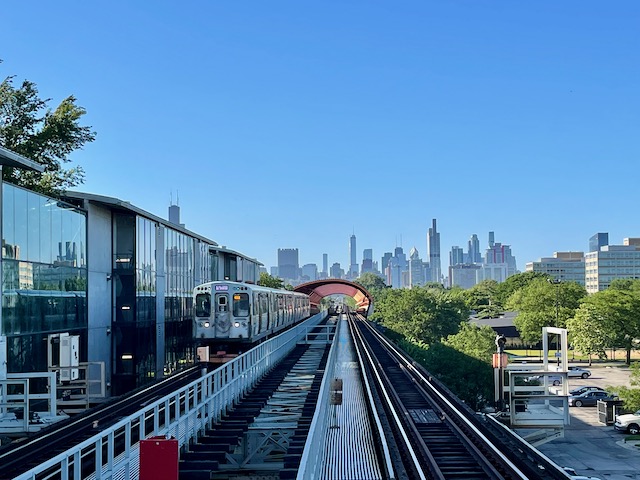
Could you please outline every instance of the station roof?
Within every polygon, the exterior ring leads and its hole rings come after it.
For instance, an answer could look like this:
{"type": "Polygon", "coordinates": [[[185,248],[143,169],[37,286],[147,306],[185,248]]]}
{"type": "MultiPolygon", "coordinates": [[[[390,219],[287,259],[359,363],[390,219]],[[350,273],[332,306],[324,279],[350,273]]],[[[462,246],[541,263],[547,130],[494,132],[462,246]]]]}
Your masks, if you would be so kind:
{"type": "Polygon", "coordinates": [[[350,296],[355,300],[357,308],[364,308],[367,312],[373,303],[373,299],[369,292],[361,285],[346,280],[338,279],[327,279],[308,282],[297,286],[293,290],[309,295],[312,306],[318,306],[322,298],[329,296],[338,294],[350,296]]]}
{"type": "Polygon", "coordinates": [[[44,165],[38,163],[12,151],[2,147],[0,147],[0,165],[21,168],[21,169],[30,170],[36,171],[41,173],[44,172],[44,165]]]}

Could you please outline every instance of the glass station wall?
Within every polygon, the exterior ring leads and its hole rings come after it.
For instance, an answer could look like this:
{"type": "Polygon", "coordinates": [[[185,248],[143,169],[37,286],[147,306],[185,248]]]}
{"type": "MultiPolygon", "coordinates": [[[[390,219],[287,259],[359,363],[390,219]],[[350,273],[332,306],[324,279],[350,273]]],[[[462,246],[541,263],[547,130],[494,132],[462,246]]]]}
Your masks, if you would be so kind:
{"type": "Polygon", "coordinates": [[[50,334],[63,333],[80,336],[80,361],[87,361],[87,317],[86,212],[65,203],[10,184],[4,183],[2,189],[2,322],[0,333],[7,336],[8,372],[25,372],[46,371],[48,366],[48,342],[50,334]]]}

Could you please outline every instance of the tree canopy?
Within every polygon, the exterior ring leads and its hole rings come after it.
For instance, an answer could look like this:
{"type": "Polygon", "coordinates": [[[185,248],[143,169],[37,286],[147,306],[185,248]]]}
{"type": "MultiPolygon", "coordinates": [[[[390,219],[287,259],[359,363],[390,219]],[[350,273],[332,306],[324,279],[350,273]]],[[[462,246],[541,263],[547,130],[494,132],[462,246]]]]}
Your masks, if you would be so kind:
{"type": "Polygon", "coordinates": [[[358,277],[354,282],[362,286],[375,298],[378,293],[379,295],[381,291],[388,288],[386,284],[383,279],[379,276],[373,273],[369,272],[365,272],[358,277]]]}
{"type": "Polygon", "coordinates": [[[540,341],[543,327],[554,326],[562,328],[566,327],[567,319],[573,317],[581,301],[586,295],[586,291],[584,287],[574,282],[552,283],[543,278],[535,278],[525,286],[517,290],[511,295],[507,304],[507,309],[519,312],[514,320],[514,324],[519,332],[522,339],[525,343],[534,344],[540,341]]]}
{"type": "Polygon", "coordinates": [[[260,272],[260,277],[258,281],[258,285],[270,288],[281,289],[285,288],[283,280],[277,277],[272,276],[266,272],[260,272]]]}
{"type": "Polygon", "coordinates": [[[3,180],[36,191],[47,194],[60,194],[68,188],[81,184],[84,180],[84,170],[79,166],[64,169],[63,165],[70,162],[69,154],[95,140],[95,135],[90,126],[82,126],[79,121],[86,113],[85,109],[77,105],[75,97],[71,95],[66,98],[53,110],[47,107],[51,99],[40,99],[35,83],[25,80],[18,88],[13,85],[14,76],[9,76],[0,85],[0,145],[44,166],[45,170],[43,174],[10,167],[2,168],[3,180]]]}
{"type": "Polygon", "coordinates": [[[457,333],[461,322],[468,320],[468,309],[461,295],[453,294],[449,292],[418,287],[408,289],[387,290],[383,299],[376,301],[376,309],[372,319],[380,319],[384,325],[409,339],[428,344],[436,342],[449,335],[457,333]]]}

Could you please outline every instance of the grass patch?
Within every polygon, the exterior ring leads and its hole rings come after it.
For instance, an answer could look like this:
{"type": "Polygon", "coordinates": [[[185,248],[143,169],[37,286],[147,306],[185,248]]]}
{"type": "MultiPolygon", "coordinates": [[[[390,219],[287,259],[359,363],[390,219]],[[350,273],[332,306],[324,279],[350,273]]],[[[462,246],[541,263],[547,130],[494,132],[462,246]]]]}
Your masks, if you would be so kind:
{"type": "Polygon", "coordinates": [[[629,435],[624,438],[625,442],[636,441],[640,441],[640,435],[629,435]]]}

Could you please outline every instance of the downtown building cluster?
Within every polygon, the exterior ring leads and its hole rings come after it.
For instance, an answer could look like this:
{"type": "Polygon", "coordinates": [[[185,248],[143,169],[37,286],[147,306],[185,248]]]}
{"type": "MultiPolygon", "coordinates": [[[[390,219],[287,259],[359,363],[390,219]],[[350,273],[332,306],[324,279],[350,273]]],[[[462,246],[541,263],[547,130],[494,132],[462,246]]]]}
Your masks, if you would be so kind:
{"type": "Polygon", "coordinates": [[[437,220],[433,219],[426,236],[426,256],[424,260],[415,246],[406,254],[401,246],[396,246],[392,252],[385,252],[379,262],[374,259],[373,250],[369,248],[363,250],[361,263],[357,262],[356,237],[353,233],[349,240],[349,267],[345,270],[338,262],[329,266],[328,254],[323,254],[322,269],[315,264],[299,265],[299,253],[297,248],[278,249],[278,266],[272,268],[270,274],[281,278],[287,283],[295,285],[309,281],[331,278],[353,280],[365,273],[372,273],[381,277],[386,284],[394,288],[409,288],[434,282],[449,286],[457,285],[463,288],[469,288],[483,280],[490,279],[501,282],[517,272],[515,257],[512,255],[510,246],[494,241],[494,232],[489,232],[487,245],[483,256],[478,236],[474,233],[469,240],[467,250],[457,246],[452,247],[449,257],[449,268],[443,272],[441,258],[440,234],[437,229],[437,220]]]}
{"type": "MultiPolygon", "coordinates": [[[[293,285],[309,281],[331,278],[354,280],[361,274],[370,273],[378,275],[392,288],[409,288],[433,282],[440,283],[448,287],[457,286],[467,289],[484,280],[493,280],[500,282],[517,273],[516,259],[511,250],[511,246],[495,241],[494,231],[489,232],[486,246],[482,247],[477,234],[471,234],[466,249],[454,245],[449,252],[449,265],[445,275],[441,267],[440,238],[435,218],[426,235],[426,259],[422,259],[415,245],[406,255],[402,247],[397,247],[391,252],[385,252],[379,262],[374,259],[373,250],[369,248],[363,250],[361,263],[357,262],[355,233],[349,237],[349,267],[345,270],[338,262],[329,266],[328,254],[323,254],[322,269],[315,264],[298,265],[298,248],[278,249],[278,266],[271,269],[271,275],[279,277],[293,285]]],[[[584,286],[589,294],[604,290],[616,279],[640,279],[640,238],[624,238],[622,245],[610,245],[608,233],[597,233],[589,239],[587,252],[581,251],[554,252],[552,257],[546,257],[526,264],[525,271],[545,273],[560,282],[574,281],[584,286]]]]}

